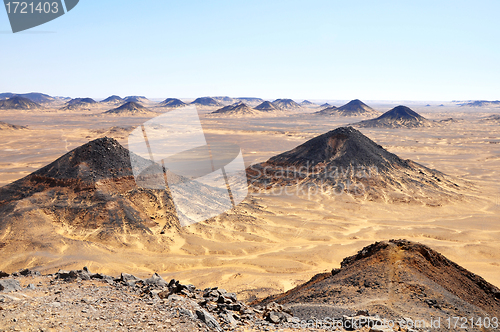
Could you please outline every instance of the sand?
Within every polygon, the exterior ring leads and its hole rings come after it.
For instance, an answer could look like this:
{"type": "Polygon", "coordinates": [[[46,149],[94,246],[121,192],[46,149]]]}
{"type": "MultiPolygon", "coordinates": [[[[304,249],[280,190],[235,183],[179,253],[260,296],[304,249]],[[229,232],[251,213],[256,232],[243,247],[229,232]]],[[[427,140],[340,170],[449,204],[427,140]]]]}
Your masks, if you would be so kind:
{"type": "MultiPolygon", "coordinates": [[[[125,270],[143,277],[157,271],[165,278],[175,278],[202,288],[215,284],[238,293],[241,299],[249,299],[287,290],[319,273],[338,267],[343,258],[376,241],[398,238],[404,238],[426,244],[495,285],[500,287],[500,186],[497,180],[500,174],[500,129],[496,123],[480,121],[485,116],[498,113],[497,109],[470,109],[448,105],[444,107],[424,107],[425,103],[409,107],[429,119],[438,120],[449,118],[463,119],[438,128],[398,129],[360,129],[362,133],[395,154],[473,183],[475,189],[467,193],[473,198],[468,201],[437,207],[379,203],[353,199],[348,196],[328,197],[320,195],[298,197],[294,196],[253,194],[236,209],[216,219],[187,227],[179,234],[172,233],[169,252],[154,252],[145,247],[140,250],[121,250],[117,252],[104,247],[90,244],[67,245],[54,252],[23,252],[0,259],[0,270],[12,271],[28,265],[38,266],[40,270],[51,272],[60,268],[80,268],[86,265],[94,271],[112,274],[125,270]]],[[[99,106],[91,111],[60,111],[48,108],[42,111],[0,111],[0,121],[30,127],[27,131],[0,131],[0,187],[30,173],[54,160],[66,152],[88,141],[105,135],[114,137],[126,147],[128,131],[150,118],[105,116],[99,114],[114,107],[99,106]]],[[[201,115],[205,133],[240,145],[247,166],[293,148],[311,138],[335,128],[353,122],[351,118],[321,117],[306,112],[271,118],[239,119],[212,118],[201,115]]],[[[395,105],[369,105],[380,111],[386,111],[395,105]]]]}

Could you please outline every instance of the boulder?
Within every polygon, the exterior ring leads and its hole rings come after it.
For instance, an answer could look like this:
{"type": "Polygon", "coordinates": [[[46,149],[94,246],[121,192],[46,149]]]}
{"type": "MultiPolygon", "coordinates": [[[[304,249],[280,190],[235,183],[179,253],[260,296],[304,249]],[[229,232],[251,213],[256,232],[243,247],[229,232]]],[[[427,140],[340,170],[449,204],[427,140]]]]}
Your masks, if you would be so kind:
{"type": "Polygon", "coordinates": [[[1,280],[0,281],[0,291],[5,292],[21,291],[23,289],[22,288],[18,280],[10,279],[3,279],[1,280]]]}

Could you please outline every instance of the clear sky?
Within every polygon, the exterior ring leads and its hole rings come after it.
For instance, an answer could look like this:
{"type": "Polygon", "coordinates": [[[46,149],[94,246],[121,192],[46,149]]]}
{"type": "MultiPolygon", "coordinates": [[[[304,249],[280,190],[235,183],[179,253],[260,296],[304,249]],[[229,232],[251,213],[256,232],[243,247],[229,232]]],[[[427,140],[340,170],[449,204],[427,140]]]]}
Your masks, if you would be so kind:
{"type": "Polygon", "coordinates": [[[228,0],[136,1],[110,0],[98,1],[80,0],[79,4],[69,13],[53,21],[25,32],[12,34],[5,9],[0,9],[0,92],[38,92],[75,97],[105,97],[112,94],[127,95],[143,95],[152,98],[228,95],[234,97],[253,96],[265,98],[399,100],[435,100],[500,99],[500,1],[381,0],[363,1],[351,0],[333,1],[254,0],[250,1],[228,0]]]}

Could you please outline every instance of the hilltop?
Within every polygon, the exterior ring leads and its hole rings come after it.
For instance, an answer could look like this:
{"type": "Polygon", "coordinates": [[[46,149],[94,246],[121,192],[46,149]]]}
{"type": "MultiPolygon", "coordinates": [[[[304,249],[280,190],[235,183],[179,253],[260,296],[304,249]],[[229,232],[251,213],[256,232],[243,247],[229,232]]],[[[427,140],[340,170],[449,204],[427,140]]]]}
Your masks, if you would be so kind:
{"type": "Polygon", "coordinates": [[[436,125],[436,123],[427,119],[405,106],[397,106],[379,117],[374,119],[362,121],[352,125],[361,128],[409,128],[432,127],[436,125]]]}

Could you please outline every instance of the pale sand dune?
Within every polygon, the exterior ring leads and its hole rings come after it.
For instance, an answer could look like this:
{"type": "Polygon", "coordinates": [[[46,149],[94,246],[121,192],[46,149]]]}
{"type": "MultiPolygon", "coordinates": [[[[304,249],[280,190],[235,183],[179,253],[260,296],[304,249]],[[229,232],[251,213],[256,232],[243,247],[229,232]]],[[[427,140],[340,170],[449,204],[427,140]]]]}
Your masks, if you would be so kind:
{"type": "MultiPolygon", "coordinates": [[[[335,197],[255,196],[225,216],[185,228],[181,234],[168,233],[170,248],[164,252],[153,252],[144,247],[140,250],[116,249],[69,239],[55,251],[30,253],[28,248],[1,261],[0,269],[42,265],[42,270],[51,272],[60,268],[80,268],[86,264],[92,270],[111,274],[126,271],[142,276],[158,271],[166,278],[174,278],[195,284],[201,288],[215,284],[236,291],[246,298],[287,290],[319,273],[339,266],[341,260],[374,241],[403,238],[429,245],[454,261],[500,287],[500,186],[497,179],[500,175],[500,144],[489,143],[500,139],[500,127],[479,122],[482,113],[427,112],[423,109],[414,108],[430,119],[463,118],[464,122],[452,123],[439,129],[361,129],[363,133],[391,152],[453,176],[459,176],[475,184],[474,200],[438,207],[425,207],[413,205],[393,205],[355,200],[346,196],[335,197]]],[[[4,185],[30,173],[72,149],[103,134],[112,134],[107,128],[139,125],[148,118],[90,118],[86,112],[72,113],[46,110],[42,112],[2,112],[2,121],[30,127],[28,132],[0,132],[0,185],[4,185]]],[[[203,119],[203,125],[208,134],[239,144],[242,148],[247,166],[292,148],[315,136],[350,122],[344,119],[315,119],[310,113],[280,118],[242,120],[232,119],[203,119]]],[[[116,138],[126,147],[126,132],[121,131],[116,138]]],[[[101,113],[100,108],[91,113],[101,113]]]]}

